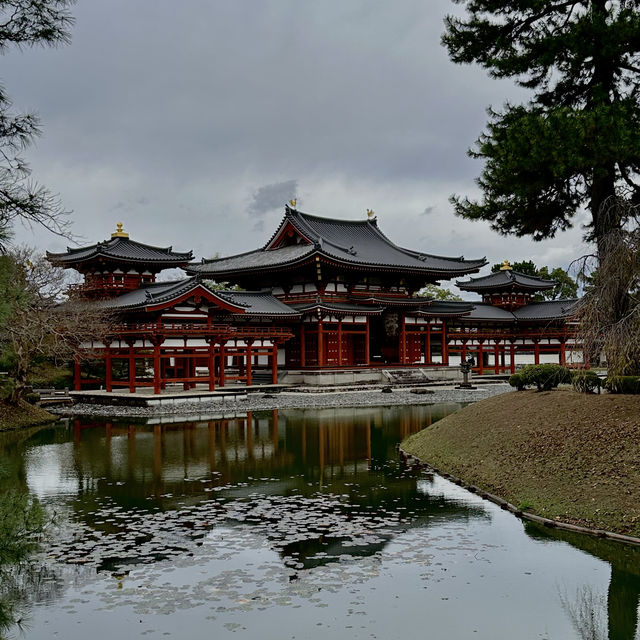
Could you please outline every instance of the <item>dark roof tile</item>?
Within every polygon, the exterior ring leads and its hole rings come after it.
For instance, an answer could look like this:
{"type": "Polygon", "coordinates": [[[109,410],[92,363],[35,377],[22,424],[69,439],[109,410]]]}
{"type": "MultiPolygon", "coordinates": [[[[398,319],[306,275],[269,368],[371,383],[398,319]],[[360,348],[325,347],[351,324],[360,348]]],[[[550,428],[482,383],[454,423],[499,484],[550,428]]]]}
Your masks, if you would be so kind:
{"type": "Polygon", "coordinates": [[[457,281],[456,284],[461,290],[479,292],[484,292],[508,290],[519,291],[539,291],[552,289],[557,283],[553,281],[531,276],[510,270],[502,270],[482,277],[472,278],[468,281],[457,281]]]}

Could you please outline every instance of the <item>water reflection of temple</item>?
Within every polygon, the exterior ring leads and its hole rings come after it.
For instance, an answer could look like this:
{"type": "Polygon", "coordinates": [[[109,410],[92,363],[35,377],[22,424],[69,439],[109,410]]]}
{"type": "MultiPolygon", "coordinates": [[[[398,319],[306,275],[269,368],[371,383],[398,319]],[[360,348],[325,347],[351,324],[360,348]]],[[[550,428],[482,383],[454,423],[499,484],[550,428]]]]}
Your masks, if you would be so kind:
{"type": "Polygon", "coordinates": [[[105,517],[105,507],[120,514],[131,513],[133,519],[162,511],[167,523],[181,524],[181,510],[187,505],[204,514],[196,528],[203,531],[223,521],[228,525],[261,529],[271,517],[271,524],[262,532],[286,562],[301,563],[306,567],[330,561],[331,554],[368,555],[378,552],[398,532],[409,526],[422,526],[450,518],[485,517],[484,510],[446,501],[442,496],[432,497],[416,490],[416,475],[399,470],[395,446],[401,439],[460,407],[450,404],[436,406],[353,408],[259,412],[226,418],[204,419],[183,423],[146,424],[139,422],[72,420],[65,429],[49,429],[37,435],[40,445],[27,452],[26,480],[34,486],[37,478],[49,478],[52,486],[60,486],[62,467],[70,488],[72,475],[76,494],[69,503],[75,518],[90,536],[127,535],[128,526],[115,523],[112,516],[105,517]],[[269,500],[274,496],[274,503],[258,519],[253,512],[254,501],[269,500]],[[306,516],[294,540],[290,535],[298,511],[306,516]],[[357,537],[383,526],[387,532],[365,541],[357,537]],[[224,514],[224,503],[245,514],[240,520],[224,514]],[[211,510],[212,497],[222,508],[211,510]],[[325,559],[314,558],[319,551],[325,559]]]}
{"type": "Polygon", "coordinates": [[[376,460],[385,461],[390,448],[385,435],[393,422],[394,443],[458,408],[455,403],[438,409],[427,407],[344,409],[250,412],[242,416],[168,424],[152,424],[110,421],[99,423],[78,418],[72,421],[74,467],[81,487],[99,478],[98,485],[108,483],[126,483],[126,493],[142,496],[172,493],[202,494],[210,486],[272,477],[301,476],[317,485],[329,479],[366,472],[376,460]]]}

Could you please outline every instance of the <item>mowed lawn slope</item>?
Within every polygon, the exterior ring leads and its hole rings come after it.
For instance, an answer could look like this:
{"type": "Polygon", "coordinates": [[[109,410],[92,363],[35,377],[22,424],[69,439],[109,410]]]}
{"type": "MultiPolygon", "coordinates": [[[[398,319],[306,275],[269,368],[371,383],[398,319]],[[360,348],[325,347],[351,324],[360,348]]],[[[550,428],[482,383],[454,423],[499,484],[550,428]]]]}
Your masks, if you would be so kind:
{"type": "Polygon", "coordinates": [[[473,404],[441,420],[404,441],[401,448],[424,462],[498,495],[524,510],[549,518],[640,537],[640,396],[610,395],[588,395],[562,389],[546,392],[525,391],[507,393],[473,404]]]}

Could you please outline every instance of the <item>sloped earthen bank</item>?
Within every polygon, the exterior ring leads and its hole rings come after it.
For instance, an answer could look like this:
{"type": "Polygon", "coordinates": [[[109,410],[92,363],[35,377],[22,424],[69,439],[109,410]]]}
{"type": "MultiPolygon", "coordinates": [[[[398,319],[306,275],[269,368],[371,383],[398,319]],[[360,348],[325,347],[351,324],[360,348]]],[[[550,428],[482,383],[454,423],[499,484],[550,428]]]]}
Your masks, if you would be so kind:
{"type": "Polygon", "coordinates": [[[466,407],[405,440],[401,446],[403,451],[436,468],[513,505],[515,510],[563,523],[640,538],[640,402],[637,396],[580,394],[567,389],[548,392],[529,391],[499,395],[466,407]]]}

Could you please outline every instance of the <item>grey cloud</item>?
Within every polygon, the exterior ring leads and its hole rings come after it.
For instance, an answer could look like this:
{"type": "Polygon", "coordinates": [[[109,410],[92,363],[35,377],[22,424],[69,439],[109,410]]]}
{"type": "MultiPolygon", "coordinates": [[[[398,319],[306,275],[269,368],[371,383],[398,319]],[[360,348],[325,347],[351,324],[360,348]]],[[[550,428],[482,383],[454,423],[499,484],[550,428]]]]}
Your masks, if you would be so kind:
{"type": "MultiPolygon", "coordinates": [[[[393,241],[415,247],[415,228],[408,222],[406,212],[423,223],[428,236],[419,249],[453,255],[489,254],[505,242],[484,225],[454,220],[461,233],[451,238],[447,232],[454,219],[446,198],[452,193],[477,196],[474,180],[483,165],[465,154],[485,126],[487,105],[519,100],[523,92],[508,81],[490,80],[479,67],[453,65],[440,43],[444,15],[460,10],[449,0],[364,0],[309,2],[282,0],[204,1],[177,3],[173,0],[112,0],[108,2],[79,2],[72,8],[77,19],[71,45],[54,49],[31,49],[3,54],[2,80],[17,109],[37,109],[42,119],[43,137],[25,154],[32,165],[34,178],[61,195],[66,208],[74,210],[75,232],[94,242],[113,230],[103,222],[105,211],[126,211],[126,226],[140,241],[192,249],[202,257],[221,247],[226,255],[259,247],[281,218],[283,205],[304,186],[305,210],[320,215],[358,218],[371,206],[388,227],[393,241]]],[[[59,239],[37,234],[41,246],[55,250],[59,239]]],[[[522,240],[522,256],[546,249],[522,240]]],[[[559,238],[555,246],[571,246],[573,242],[559,238]]]]}
{"type": "Polygon", "coordinates": [[[422,211],[421,215],[428,215],[435,211],[435,207],[436,209],[435,205],[429,205],[422,211]]]}
{"type": "Polygon", "coordinates": [[[260,187],[254,192],[250,203],[248,209],[249,214],[253,215],[262,216],[271,211],[282,208],[288,201],[297,197],[298,181],[294,179],[287,181],[264,185],[260,187]]]}

